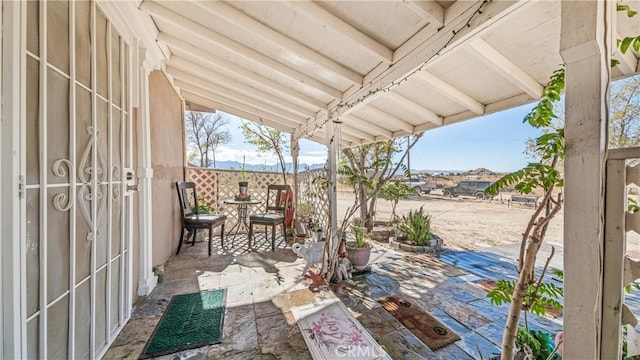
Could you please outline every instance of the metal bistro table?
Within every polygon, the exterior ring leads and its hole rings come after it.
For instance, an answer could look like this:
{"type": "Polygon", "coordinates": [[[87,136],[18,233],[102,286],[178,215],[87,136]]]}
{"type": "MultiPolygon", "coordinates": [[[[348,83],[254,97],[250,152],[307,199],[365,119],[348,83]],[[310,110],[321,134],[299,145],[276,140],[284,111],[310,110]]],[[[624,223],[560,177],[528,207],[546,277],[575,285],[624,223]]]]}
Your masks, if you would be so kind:
{"type": "Polygon", "coordinates": [[[238,217],[237,223],[227,232],[227,237],[231,236],[232,232],[235,230],[232,240],[232,248],[235,241],[235,239],[242,226],[248,233],[249,225],[247,221],[248,215],[248,209],[249,205],[257,205],[263,202],[260,200],[244,200],[246,201],[231,199],[222,200],[224,204],[233,205],[237,205],[238,217]]]}

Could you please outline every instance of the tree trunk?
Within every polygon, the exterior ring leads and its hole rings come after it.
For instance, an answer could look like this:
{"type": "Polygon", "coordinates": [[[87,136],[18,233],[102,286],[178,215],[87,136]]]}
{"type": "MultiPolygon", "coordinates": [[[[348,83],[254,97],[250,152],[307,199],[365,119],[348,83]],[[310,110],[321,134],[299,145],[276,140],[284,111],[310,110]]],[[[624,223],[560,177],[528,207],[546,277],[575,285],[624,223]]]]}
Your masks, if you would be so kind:
{"type": "Polygon", "coordinates": [[[285,162],[284,158],[280,152],[278,151],[277,150],[277,154],[281,167],[281,171],[283,178],[283,184],[286,184],[287,180],[286,179],[286,173],[285,162]]]}
{"type": "Polygon", "coordinates": [[[540,247],[541,242],[539,239],[531,238],[525,256],[522,268],[515,286],[507,319],[503,336],[501,355],[501,360],[513,360],[515,351],[515,341],[519,326],[520,313],[523,307],[522,303],[527,291],[528,287],[533,284],[533,280],[531,276],[535,267],[536,256],[540,247]]]}
{"type": "Polygon", "coordinates": [[[371,232],[373,228],[374,224],[374,211],[377,199],[376,196],[372,196],[374,197],[371,197],[370,202],[368,207],[367,216],[365,222],[365,226],[367,230],[367,232],[371,232]]]}
{"type": "Polygon", "coordinates": [[[360,218],[363,223],[363,225],[366,220],[367,212],[366,190],[364,183],[360,183],[358,186],[359,198],[361,199],[360,202],[359,206],[360,210],[360,218]]]}

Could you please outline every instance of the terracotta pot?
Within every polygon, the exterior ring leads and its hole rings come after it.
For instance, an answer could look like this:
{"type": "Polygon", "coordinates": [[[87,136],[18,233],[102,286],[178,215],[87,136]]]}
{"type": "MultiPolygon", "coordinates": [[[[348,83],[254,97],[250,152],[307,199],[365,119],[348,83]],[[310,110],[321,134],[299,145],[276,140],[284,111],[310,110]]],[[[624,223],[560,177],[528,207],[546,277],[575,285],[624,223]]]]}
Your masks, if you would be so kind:
{"type": "Polygon", "coordinates": [[[356,270],[361,270],[365,269],[370,259],[371,247],[358,248],[350,246],[349,242],[346,247],[347,255],[351,263],[356,270]]]}

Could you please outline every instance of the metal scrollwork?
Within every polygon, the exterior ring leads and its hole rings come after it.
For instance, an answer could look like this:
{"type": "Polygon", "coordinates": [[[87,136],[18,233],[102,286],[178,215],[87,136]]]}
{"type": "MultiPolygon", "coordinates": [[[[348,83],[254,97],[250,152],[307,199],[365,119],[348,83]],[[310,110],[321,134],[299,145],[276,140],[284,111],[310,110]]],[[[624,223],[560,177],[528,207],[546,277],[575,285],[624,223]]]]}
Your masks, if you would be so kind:
{"type": "MultiPolygon", "coordinates": [[[[66,159],[59,159],[54,162],[52,167],[52,171],[55,176],[63,178],[67,176],[67,173],[72,174],[74,173],[73,169],[73,165],[70,160],[66,159]]],[[[68,195],[67,194],[59,193],[52,197],[53,206],[56,210],[61,211],[67,211],[73,206],[68,195]]]]}
{"type": "Polygon", "coordinates": [[[112,168],[112,173],[113,179],[120,179],[121,174],[120,169],[121,168],[117,165],[113,165],[112,168]]]}
{"type": "Polygon", "coordinates": [[[112,190],[112,199],[115,203],[115,201],[119,201],[120,195],[120,187],[118,186],[114,186],[112,190]]]}
{"type": "MultiPolygon", "coordinates": [[[[101,131],[90,126],[85,128],[90,136],[81,158],[78,174],[81,184],[79,191],[79,202],[82,215],[88,225],[90,230],[86,237],[88,241],[93,240],[94,233],[97,238],[101,237],[100,231],[98,230],[105,214],[108,196],[105,196],[103,188],[106,184],[99,184],[94,187],[94,181],[100,183],[108,181],[108,168],[105,151],[101,141],[101,131]],[[94,201],[97,201],[96,218],[92,220],[90,204],[94,201]],[[92,165],[91,155],[95,149],[97,163],[92,165]]],[[[115,165],[112,169],[113,174],[119,176],[120,170],[115,165]]]]}
{"type": "Polygon", "coordinates": [[[73,174],[73,166],[70,160],[66,159],[59,159],[53,163],[52,170],[53,174],[58,177],[65,177],[67,174],[67,170],[68,168],[69,173],[73,174]],[[66,170],[65,167],[67,168],[66,170]]]}
{"type": "Polygon", "coordinates": [[[70,210],[72,206],[71,202],[67,195],[62,193],[59,193],[54,196],[52,200],[53,204],[53,206],[56,210],[65,212],[66,211],[70,210]]]}

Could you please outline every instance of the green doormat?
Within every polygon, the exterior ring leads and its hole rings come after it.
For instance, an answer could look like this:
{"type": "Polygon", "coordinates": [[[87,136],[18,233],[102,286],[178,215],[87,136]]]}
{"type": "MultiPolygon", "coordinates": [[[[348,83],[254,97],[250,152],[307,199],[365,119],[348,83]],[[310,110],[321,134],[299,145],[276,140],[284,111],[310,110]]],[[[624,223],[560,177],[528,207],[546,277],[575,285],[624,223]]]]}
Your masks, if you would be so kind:
{"type": "Polygon", "coordinates": [[[146,345],[139,359],[150,358],[217,343],[221,341],[223,325],[225,297],[225,289],[173,296],[162,318],[156,327],[152,336],[146,345]]]}

